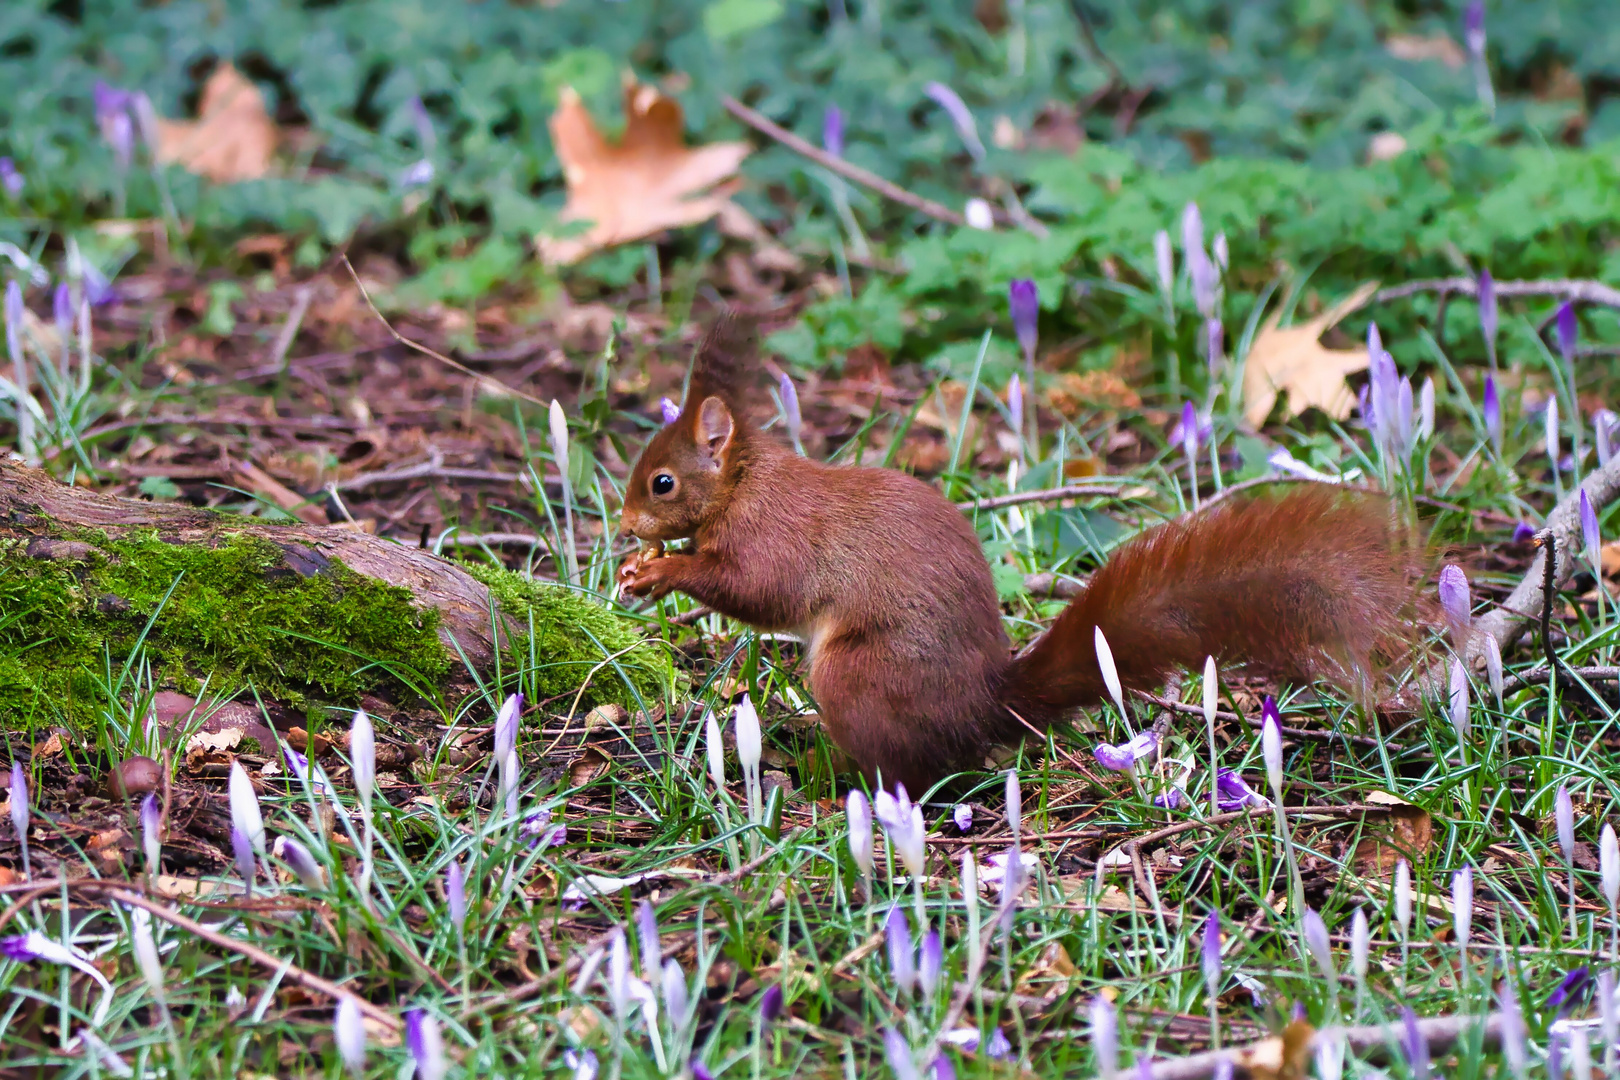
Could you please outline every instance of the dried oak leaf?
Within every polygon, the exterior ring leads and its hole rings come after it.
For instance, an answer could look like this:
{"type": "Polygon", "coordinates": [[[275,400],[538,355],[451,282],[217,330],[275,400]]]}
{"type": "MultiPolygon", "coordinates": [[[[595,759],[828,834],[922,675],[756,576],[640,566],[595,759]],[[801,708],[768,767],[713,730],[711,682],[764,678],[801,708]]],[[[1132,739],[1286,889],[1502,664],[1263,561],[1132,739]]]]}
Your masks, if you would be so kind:
{"type": "Polygon", "coordinates": [[[197,121],[158,119],[156,157],[159,162],[178,164],[193,173],[222,184],[261,178],[267,174],[279,135],[267,111],[261,91],[229,63],[222,63],[211,73],[202,90],[197,121]]]}
{"type": "Polygon", "coordinates": [[[1281,391],[1288,394],[1287,413],[1291,418],[1314,406],[1338,421],[1348,417],[1356,401],[1345,381],[1347,375],[1367,369],[1369,361],[1365,350],[1330,350],[1319,344],[1320,336],[1365,303],[1377,289],[1378,282],[1369,282],[1313,319],[1298,325],[1280,329],[1281,311],[1272,315],[1260,330],[1249,351],[1244,370],[1245,417],[1250,425],[1258,428],[1268,417],[1281,391]]]}
{"type": "Polygon", "coordinates": [[[1432,844],[1432,822],[1430,814],[1423,809],[1387,792],[1376,791],[1367,796],[1367,802],[1389,807],[1383,827],[1369,820],[1369,831],[1374,831],[1374,835],[1366,836],[1359,841],[1352,857],[1352,864],[1357,874],[1390,882],[1396,863],[1403,859],[1414,866],[1420,862],[1432,844]]]}
{"type": "Polygon", "coordinates": [[[690,147],[685,144],[682,111],[678,103],[651,86],[628,80],[625,86],[625,132],[617,144],[606,140],[577,93],[566,86],[548,124],[564,173],[568,197],[560,220],[591,223],[584,233],[564,238],[538,236],[535,241],[544,260],[556,264],[571,263],[601,248],[646,237],[665,229],[697,224],[720,214],[729,200],[714,187],[734,175],[751,148],[744,142],[729,142],[690,147]]]}

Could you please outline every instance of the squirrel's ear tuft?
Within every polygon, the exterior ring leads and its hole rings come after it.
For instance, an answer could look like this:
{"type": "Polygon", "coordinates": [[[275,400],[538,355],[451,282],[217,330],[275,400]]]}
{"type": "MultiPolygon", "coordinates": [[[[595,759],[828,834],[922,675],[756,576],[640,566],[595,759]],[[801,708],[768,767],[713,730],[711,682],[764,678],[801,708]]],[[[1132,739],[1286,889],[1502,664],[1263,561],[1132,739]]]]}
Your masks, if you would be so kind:
{"type": "Polygon", "coordinates": [[[719,461],[731,443],[735,430],[735,422],[729,406],[720,397],[710,396],[703,400],[698,412],[695,434],[697,443],[706,450],[711,458],[719,461]]]}
{"type": "Polygon", "coordinates": [[[747,368],[755,348],[755,336],[753,328],[728,311],[713,325],[700,346],[694,360],[691,383],[694,394],[688,400],[702,400],[695,395],[718,395],[734,402],[746,390],[747,368]]]}

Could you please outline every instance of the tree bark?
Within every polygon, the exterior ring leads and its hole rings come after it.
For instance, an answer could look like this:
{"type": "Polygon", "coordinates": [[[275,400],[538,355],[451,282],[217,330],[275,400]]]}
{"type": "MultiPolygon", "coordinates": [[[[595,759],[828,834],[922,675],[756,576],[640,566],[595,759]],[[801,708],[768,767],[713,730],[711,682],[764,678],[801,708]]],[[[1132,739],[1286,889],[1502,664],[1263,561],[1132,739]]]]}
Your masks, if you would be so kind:
{"type": "Polygon", "coordinates": [[[219,511],[119,497],[62,484],[48,474],[11,461],[0,461],[0,538],[30,540],[29,553],[49,558],[64,529],[98,529],[115,538],[134,530],[155,530],[162,539],[177,544],[216,545],[231,534],[259,537],[278,546],[288,569],[308,577],[338,560],[354,572],[410,591],[421,606],[439,610],[439,635],[453,658],[458,648],[475,667],[484,668],[493,661],[497,645],[493,635],[499,631],[503,648],[512,626],[499,613],[487,587],[452,562],[426,551],[365,533],[326,526],[270,524],[219,511]]]}

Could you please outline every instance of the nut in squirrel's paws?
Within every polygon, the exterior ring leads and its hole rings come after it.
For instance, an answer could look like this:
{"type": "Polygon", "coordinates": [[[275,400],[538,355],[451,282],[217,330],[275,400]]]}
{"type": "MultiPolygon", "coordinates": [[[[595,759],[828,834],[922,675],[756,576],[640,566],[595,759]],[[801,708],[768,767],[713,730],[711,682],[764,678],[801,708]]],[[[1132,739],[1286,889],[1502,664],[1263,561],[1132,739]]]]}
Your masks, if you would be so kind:
{"type": "Polygon", "coordinates": [[[666,557],[663,542],[654,542],[652,545],[626,558],[618,571],[617,590],[619,597],[630,595],[644,595],[644,591],[638,592],[634,587],[638,578],[652,561],[666,557]]]}

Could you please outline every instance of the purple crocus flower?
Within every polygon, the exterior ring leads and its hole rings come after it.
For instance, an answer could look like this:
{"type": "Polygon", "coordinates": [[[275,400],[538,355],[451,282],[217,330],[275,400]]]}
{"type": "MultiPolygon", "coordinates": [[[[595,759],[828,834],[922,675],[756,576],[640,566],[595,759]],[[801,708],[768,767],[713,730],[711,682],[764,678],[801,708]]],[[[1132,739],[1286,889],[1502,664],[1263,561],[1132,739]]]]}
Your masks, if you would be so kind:
{"type": "Polygon", "coordinates": [[[1196,410],[1192,400],[1184,402],[1179,426],[1180,440],[1185,455],[1190,462],[1197,458],[1198,450],[1198,424],[1196,410]]]}
{"type": "Polygon", "coordinates": [[[933,1080],[956,1080],[957,1075],[954,1066],[947,1055],[942,1053],[936,1057],[932,1067],[933,1075],[933,1080]]]}
{"type": "Polygon", "coordinates": [[[98,80],[93,88],[93,98],[97,122],[104,138],[112,148],[122,168],[127,170],[133,162],[136,128],[133,113],[134,97],[131,93],[98,80]]]}
{"type": "Polygon", "coordinates": [[[827,152],[835,157],[842,158],[844,154],[844,118],[840,109],[835,105],[830,105],[825,109],[823,124],[823,145],[827,152]]]}
{"type": "Polygon", "coordinates": [[[1512,542],[1517,543],[1526,542],[1533,538],[1537,530],[1531,523],[1520,521],[1515,524],[1512,536],[1512,542]]]}
{"type": "Polygon", "coordinates": [[[1594,985],[1589,966],[1582,965],[1571,970],[1563,977],[1548,998],[1546,1004],[1546,1010],[1555,1013],[1558,1019],[1562,1019],[1578,1008],[1583,1007],[1590,1000],[1594,985]]]}
{"type": "Polygon", "coordinates": [[[445,876],[445,892],[446,902],[452,923],[458,935],[463,934],[468,911],[465,883],[465,874],[459,862],[453,860],[447,868],[445,876]]]}
{"type": "Polygon", "coordinates": [[[1485,11],[1484,0],[1471,0],[1465,10],[1465,42],[1470,52],[1477,58],[1483,58],[1486,46],[1485,11]]]}
{"type": "Polygon", "coordinates": [[[967,833],[973,827],[974,819],[974,813],[972,808],[969,804],[964,803],[956,805],[953,809],[953,822],[960,833],[967,833]]]}
{"type": "Polygon", "coordinates": [[[799,445],[802,425],[802,416],[795,386],[791,378],[784,372],[779,379],[778,387],[782,405],[785,425],[790,438],[796,448],[799,445]]]}
{"type": "Polygon", "coordinates": [[[432,161],[424,158],[417,161],[402,171],[399,177],[399,186],[403,191],[425,186],[432,183],[436,175],[436,170],[432,161]]]}
{"type": "Polygon", "coordinates": [[[1493,376],[1487,375],[1485,379],[1482,407],[1482,415],[1487,434],[1495,450],[1500,454],[1503,436],[1501,403],[1496,381],[1493,376]]]}
{"type": "Polygon", "coordinates": [[[18,757],[13,761],[10,772],[9,801],[11,824],[19,845],[25,880],[30,877],[28,842],[28,830],[30,819],[29,794],[25,767],[18,757]]]}
{"type": "Polygon", "coordinates": [[[448,1071],[441,1031],[437,1020],[420,1007],[406,1011],[405,1018],[406,1029],[405,1037],[408,1050],[416,1066],[416,1080],[443,1080],[448,1071]]]}
{"type": "Polygon", "coordinates": [[[1211,911],[1205,922],[1202,938],[1201,965],[1208,995],[1212,998],[1217,997],[1222,973],[1222,952],[1219,915],[1216,911],[1211,911]]]}
{"type": "Polygon", "coordinates": [[[1404,1032],[1402,1040],[1402,1046],[1415,1080],[1429,1080],[1429,1058],[1427,1044],[1419,1029],[1416,1015],[1410,1007],[1404,1007],[1403,1012],[1404,1032]]]}
{"type": "Polygon", "coordinates": [[[251,895],[253,883],[256,873],[256,865],[254,847],[249,833],[239,825],[232,825],[231,838],[236,868],[243,879],[246,891],[251,895]]]}
{"type": "Polygon", "coordinates": [[[1205,321],[1206,350],[1207,362],[1212,369],[1217,364],[1223,355],[1224,341],[1224,329],[1221,319],[1212,316],[1205,321]]]}
{"type": "Polygon", "coordinates": [[[52,298],[53,320],[63,351],[67,349],[72,327],[74,308],[71,286],[63,280],[54,287],[52,298]]]}
{"type": "Polygon", "coordinates": [[[1160,794],[1153,796],[1151,800],[1152,805],[1158,808],[1170,810],[1180,809],[1188,801],[1185,792],[1181,787],[1172,787],[1160,794]]]}
{"type": "Polygon", "coordinates": [[[946,112],[963,143],[975,161],[982,161],[986,155],[985,149],[978,135],[974,117],[962,99],[952,88],[938,81],[931,81],[924,86],[924,94],[946,112]]]}
{"type": "Polygon", "coordinates": [[[1122,772],[1130,770],[1136,762],[1153,754],[1157,748],[1157,736],[1151,730],[1140,733],[1126,743],[1121,745],[1099,744],[1093,751],[1094,757],[1103,767],[1112,771],[1122,772]]]}
{"type": "Polygon", "coordinates": [[[0,156],[0,186],[13,198],[20,196],[26,184],[25,178],[17,168],[12,158],[8,156],[0,156]]]}
{"type": "Polygon", "coordinates": [[[1602,545],[1598,519],[1593,505],[1584,486],[1579,494],[1579,514],[1586,554],[1595,568],[1600,566],[1602,545]]]}
{"type": "Polygon", "coordinates": [[[528,848],[541,850],[565,844],[567,840],[567,822],[552,823],[552,813],[548,810],[532,813],[524,821],[520,831],[522,835],[530,837],[528,848]]]}
{"type": "Polygon", "coordinates": [[[1032,279],[1013,279],[1009,286],[1009,309],[1018,340],[1028,363],[1032,363],[1038,339],[1039,300],[1037,287],[1032,279]]]}
{"type": "Polygon", "coordinates": [[[273,853],[291,868],[306,888],[312,891],[322,891],[326,885],[322,868],[310,851],[294,838],[283,836],[278,837],[273,848],[273,853]]]}
{"type": "Polygon", "coordinates": [[[930,930],[924,937],[919,947],[916,975],[916,985],[925,999],[931,999],[938,987],[943,966],[943,950],[942,941],[937,930],[930,930]]]}
{"type": "Polygon", "coordinates": [[[1242,809],[1269,809],[1271,804],[1269,799],[1253,789],[1237,770],[1222,769],[1217,772],[1218,809],[1223,812],[1230,812],[1242,809]]]}
{"type": "Polygon", "coordinates": [[[1454,626],[1465,627],[1469,624],[1471,613],[1471,604],[1469,584],[1465,574],[1459,566],[1447,563],[1441,570],[1439,577],[1439,598],[1441,606],[1448,619],[1454,626]]]}
{"type": "Polygon", "coordinates": [[[675,422],[681,414],[680,406],[669,397],[662,397],[659,402],[662,422],[667,425],[675,422]]]}
{"type": "Polygon", "coordinates": [[[780,1018],[784,1011],[784,992],[780,984],[774,984],[765,990],[760,999],[760,1014],[764,1023],[768,1025],[780,1018]]]}
{"type": "Polygon", "coordinates": [[[1559,351],[1566,362],[1573,359],[1578,337],[1578,327],[1576,315],[1572,302],[1566,301],[1557,308],[1555,323],[1555,334],[1559,351]]]}
{"type": "Polygon", "coordinates": [[[885,923],[885,938],[890,974],[901,994],[910,994],[916,979],[913,949],[911,942],[909,921],[899,906],[895,905],[890,910],[885,923]]]}

